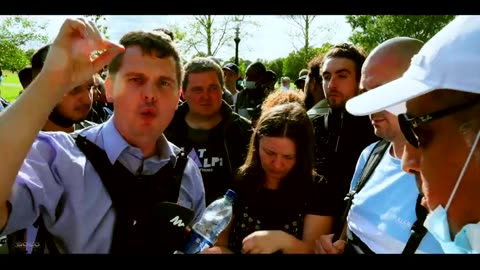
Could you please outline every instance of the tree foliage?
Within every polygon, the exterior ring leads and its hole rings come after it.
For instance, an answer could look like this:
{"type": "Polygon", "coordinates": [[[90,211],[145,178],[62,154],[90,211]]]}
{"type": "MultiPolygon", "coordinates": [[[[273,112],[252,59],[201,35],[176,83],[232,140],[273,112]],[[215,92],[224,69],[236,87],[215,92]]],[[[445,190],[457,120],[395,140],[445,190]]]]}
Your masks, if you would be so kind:
{"type": "Polygon", "coordinates": [[[425,42],[427,41],[455,17],[454,15],[429,15],[425,16],[419,15],[410,15],[406,16],[394,15],[351,15],[346,17],[347,22],[352,28],[352,35],[348,38],[353,44],[361,46],[367,53],[381,43],[390,38],[402,36],[416,38],[425,42]]]}
{"type": "Polygon", "coordinates": [[[187,48],[185,49],[189,50],[193,49],[197,54],[201,53],[210,56],[215,56],[218,52],[232,36],[232,34],[228,32],[231,24],[232,18],[228,16],[220,19],[218,16],[208,15],[196,15],[193,22],[189,26],[190,31],[188,31],[189,34],[184,37],[183,41],[187,48]]]}
{"type": "MultiPolygon", "coordinates": [[[[315,33],[313,29],[313,22],[317,16],[313,15],[288,15],[283,17],[290,22],[296,27],[298,31],[292,35],[291,34],[292,41],[295,41],[301,39],[303,42],[301,47],[303,50],[303,56],[305,57],[309,55],[309,50],[311,47],[311,40],[315,33]]],[[[299,48],[292,42],[294,47],[298,52],[299,48]]],[[[303,60],[306,61],[306,59],[303,60]]]]}
{"type": "Polygon", "coordinates": [[[293,51],[287,56],[283,62],[283,74],[293,80],[296,80],[300,71],[308,66],[308,62],[316,56],[322,53],[323,49],[319,48],[313,48],[311,47],[306,50],[303,48],[297,51],[293,51]]]}
{"type": "Polygon", "coordinates": [[[186,59],[201,55],[210,56],[216,56],[220,51],[226,47],[232,48],[232,55],[234,55],[234,40],[236,33],[236,28],[238,28],[239,38],[243,39],[250,34],[240,30],[247,25],[257,26],[257,23],[249,19],[249,16],[238,16],[240,15],[231,16],[195,15],[197,16],[192,16],[192,21],[186,25],[183,29],[176,25],[169,25],[168,28],[170,31],[174,32],[176,41],[179,49],[186,59]]]}
{"type": "Polygon", "coordinates": [[[281,77],[283,77],[283,64],[285,60],[285,58],[277,58],[267,63],[267,69],[269,69],[273,71],[277,76],[277,80],[280,80],[281,77]]]}
{"type": "Polygon", "coordinates": [[[0,19],[0,63],[5,70],[18,70],[30,64],[30,58],[31,54],[26,54],[25,52],[31,43],[39,42],[43,44],[48,41],[48,37],[45,33],[46,24],[40,24],[24,16],[7,16],[0,19]]]}

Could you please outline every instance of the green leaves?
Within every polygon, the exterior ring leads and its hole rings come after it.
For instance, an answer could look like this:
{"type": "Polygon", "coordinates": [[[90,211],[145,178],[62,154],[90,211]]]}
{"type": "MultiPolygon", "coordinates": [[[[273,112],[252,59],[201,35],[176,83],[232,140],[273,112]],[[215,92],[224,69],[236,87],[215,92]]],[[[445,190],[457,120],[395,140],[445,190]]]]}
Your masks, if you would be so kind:
{"type": "Polygon", "coordinates": [[[427,41],[454,18],[454,15],[408,15],[404,16],[400,15],[352,15],[346,17],[347,22],[351,25],[353,32],[349,39],[353,44],[361,46],[367,53],[371,51],[376,46],[388,39],[401,36],[407,37],[416,38],[425,42],[427,41]]]}
{"type": "Polygon", "coordinates": [[[0,20],[0,63],[3,67],[3,69],[10,70],[18,70],[30,64],[30,57],[33,53],[27,49],[28,46],[36,43],[45,44],[48,42],[48,36],[45,34],[46,24],[40,24],[24,16],[7,16],[0,20]]]}

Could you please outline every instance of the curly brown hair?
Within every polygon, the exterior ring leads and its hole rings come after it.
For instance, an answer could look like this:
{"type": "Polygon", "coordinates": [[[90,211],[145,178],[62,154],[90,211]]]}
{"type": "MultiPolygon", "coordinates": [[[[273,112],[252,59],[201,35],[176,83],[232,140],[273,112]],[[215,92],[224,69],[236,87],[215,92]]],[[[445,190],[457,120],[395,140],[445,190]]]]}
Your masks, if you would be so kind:
{"type": "Polygon", "coordinates": [[[277,90],[270,93],[263,102],[261,108],[262,113],[270,109],[276,105],[288,103],[293,102],[295,102],[299,104],[305,108],[305,95],[303,92],[294,90],[289,90],[285,91],[281,90],[277,90]]]}

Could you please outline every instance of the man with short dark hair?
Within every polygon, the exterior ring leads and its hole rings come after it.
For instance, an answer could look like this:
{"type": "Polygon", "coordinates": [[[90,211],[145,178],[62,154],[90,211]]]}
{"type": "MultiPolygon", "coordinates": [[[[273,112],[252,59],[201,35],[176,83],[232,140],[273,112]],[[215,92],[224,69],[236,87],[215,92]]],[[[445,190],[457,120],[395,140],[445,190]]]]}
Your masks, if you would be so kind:
{"type": "MultiPolygon", "coordinates": [[[[372,143],[378,140],[373,131],[368,116],[358,117],[352,115],[345,111],[345,102],[359,93],[359,85],[361,74],[361,68],[365,59],[365,54],[358,48],[348,43],[344,43],[333,46],[325,55],[320,70],[323,80],[323,87],[329,108],[325,111],[320,111],[316,114],[309,114],[315,130],[315,168],[321,179],[329,184],[332,189],[330,193],[332,202],[331,207],[336,210],[339,218],[345,206],[344,198],[348,192],[358,158],[363,149],[372,143]]],[[[338,230],[343,228],[343,224],[336,224],[338,230]]]]}
{"type": "Polygon", "coordinates": [[[157,235],[154,230],[141,230],[142,226],[151,225],[156,204],[166,201],[191,209],[195,215],[194,222],[199,220],[205,208],[203,184],[199,170],[192,160],[188,159],[181,179],[177,182],[168,171],[173,169],[180,157],[181,150],[166,139],[163,132],[170,122],[178,105],[182,72],[180,56],[173,42],[165,34],[141,31],[129,31],[120,40],[120,45],[103,39],[93,23],[82,19],[66,19],[46,56],[44,67],[11,109],[0,115],[0,157],[9,156],[0,163],[0,231],[3,236],[27,227],[40,218],[53,241],[52,247],[60,253],[150,253],[162,246],[164,238],[157,235]],[[74,88],[89,80],[104,66],[109,63],[109,74],[105,83],[108,98],[115,104],[115,113],[107,122],[69,134],[62,132],[45,132],[41,130],[52,110],[60,100],[74,88]],[[91,60],[91,53],[103,50],[99,57],[91,60]],[[86,146],[95,148],[95,155],[87,154],[86,146]],[[105,166],[100,167],[95,161],[98,157],[105,166]],[[116,187],[118,193],[109,193],[116,187]]]}
{"type": "Polygon", "coordinates": [[[205,189],[206,205],[223,196],[232,183],[237,170],[245,161],[251,134],[251,122],[235,113],[222,98],[222,90],[224,86],[224,76],[221,67],[208,58],[195,58],[184,66],[184,76],[182,88],[182,92],[185,102],[179,106],[172,121],[165,132],[166,137],[177,146],[183,148],[186,153],[194,160],[201,171],[205,189]]]}
{"type": "MultiPolygon", "coordinates": [[[[94,74],[90,79],[75,87],[63,96],[62,100],[58,102],[51,112],[42,130],[45,131],[64,131],[68,133],[77,130],[97,124],[96,123],[86,120],[92,108],[93,100],[93,93],[95,86],[94,76],[99,76],[98,74],[94,74]]],[[[48,44],[36,51],[31,58],[31,72],[32,80],[36,78],[43,68],[46,58],[52,44],[48,44]]]]}
{"type": "MultiPolygon", "coordinates": [[[[396,115],[386,111],[381,111],[370,115],[371,122],[374,128],[375,134],[385,141],[372,143],[361,152],[351,184],[350,195],[353,200],[348,213],[346,231],[347,248],[346,253],[381,253],[386,254],[443,253],[439,244],[431,234],[421,235],[422,228],[421,224],[426,214],[423,208],[419,203],[421,196],[415,182],[415,176],[402,171],[401,160],[406,141],[401,132],[396,115]],[[371,173],[366,179],[362,179],[363,171],[368,169],[368,158],[373,152],[381,151],[377,149],[384,149],[384,154],[379,156],[379,161],[376,166],[370,168],[371,173]],[[419,238],[415,246],[410,239],[419,238]],[[361,181],[366,181],[362,188],[358,188],[361,181]],[[411,234],[414,229],[416,234],[411,234]]],[[[365,92],[370,91],[383,84],[401,77],[408,67],[411,59],[422,47],[423,42],[416,39],[404,37],[397,37],[385,41],[373,49],[363,64],[360,86],[365,92]]],[[[332,238],[322,236],[320,251],[331,253],[341,252],[341,241],[331,244],[332,238]]],[[[397,91],[406,91],[406,89],[401,89],[397,91]]]]}

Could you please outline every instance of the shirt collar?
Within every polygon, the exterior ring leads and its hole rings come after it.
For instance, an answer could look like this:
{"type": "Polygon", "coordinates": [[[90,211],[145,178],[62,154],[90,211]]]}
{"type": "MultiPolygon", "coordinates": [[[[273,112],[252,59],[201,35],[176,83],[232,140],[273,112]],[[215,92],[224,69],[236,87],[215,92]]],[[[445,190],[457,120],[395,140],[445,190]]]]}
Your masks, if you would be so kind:
{"type": "MultiPolygon", "coordinates": [[[[118,159],[121,154],[128,148],[137,149],[141,152],[139,148],[129,145],[127,141],[124,139],[115,126],[113,119],[113,116],[106,121],[102,130],[102,137],[104,144],[105,151],[111,163],[114,164],[118,159]]],[[[162,160],[166,159],[175,160],[175,154],[171,146],[168,142],[163,133],[159,138],[157,142],[157,155],[151,158],[162,160]]]]}

